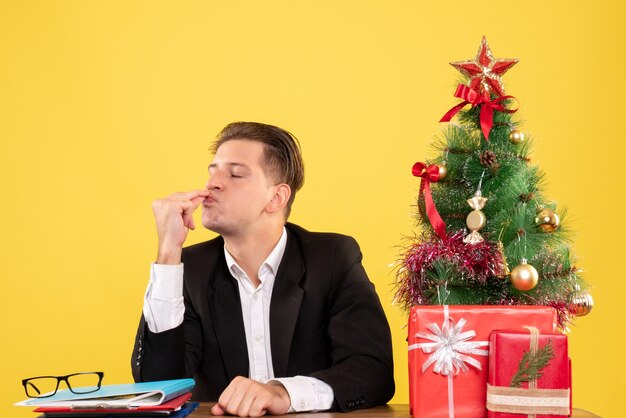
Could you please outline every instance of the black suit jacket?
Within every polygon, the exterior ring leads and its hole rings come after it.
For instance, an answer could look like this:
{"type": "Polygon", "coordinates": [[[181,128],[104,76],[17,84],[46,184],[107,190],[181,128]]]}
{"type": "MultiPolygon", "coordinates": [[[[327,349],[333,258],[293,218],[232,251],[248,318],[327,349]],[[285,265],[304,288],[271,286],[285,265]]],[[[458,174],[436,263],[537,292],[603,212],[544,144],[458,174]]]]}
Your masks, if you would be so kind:
{"type": "MultiPolygon", "coordinates": [[[[293,224],[287,224],[287,246],[276,276],[270,307],[270,327],[273,368],[276,377],[311,376],[328,383],[333,388],[335,399],[334,407],[344,411],[386,404],[394,394],[393,365],[390,329],[376,292],[361,264],[362,255],[354,238],[336,234],[309,232],[293,224]]],[[[132,357],[132,370],[135,381],[144,381],[190,377],[195,378],[194,400],[215,401],[235,376],[248,376],[248,358],[238,285],[229,272],[224,256],[223,238],[218,238],[183,249],[185,320],[179,327],[160,333],[152,333],[141,317],[132,357]]]]}

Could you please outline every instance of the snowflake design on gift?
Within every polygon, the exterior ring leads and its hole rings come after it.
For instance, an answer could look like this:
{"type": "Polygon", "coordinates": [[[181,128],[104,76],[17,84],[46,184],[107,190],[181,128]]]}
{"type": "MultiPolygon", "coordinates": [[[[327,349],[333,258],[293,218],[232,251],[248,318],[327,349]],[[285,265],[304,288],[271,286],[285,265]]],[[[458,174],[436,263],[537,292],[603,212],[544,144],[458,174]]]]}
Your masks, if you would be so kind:
{"type": "Polygon", "coordinates": [[[430,354],[422,366],[422,374],[434,363],[433,372],[446,376],[457,375],[460,371],[467,372],[469,369],[467,365],[471,365],[481,371],[481,365],[479,361],[469,355],[488,356],[488,350],[480,349],[489,345],[488,341],[469,341],[477,335],[474,330],[462,331],[467,321],[462,318],[455,325],[451,319],[444,320],[441,328],[435,323],[427,324],[427,329],[431,332],[418,332],[415,337],[430,340],[431,342],[414,344],[408,349],[413,349],[420,348],[426,354],[430,354]]]}

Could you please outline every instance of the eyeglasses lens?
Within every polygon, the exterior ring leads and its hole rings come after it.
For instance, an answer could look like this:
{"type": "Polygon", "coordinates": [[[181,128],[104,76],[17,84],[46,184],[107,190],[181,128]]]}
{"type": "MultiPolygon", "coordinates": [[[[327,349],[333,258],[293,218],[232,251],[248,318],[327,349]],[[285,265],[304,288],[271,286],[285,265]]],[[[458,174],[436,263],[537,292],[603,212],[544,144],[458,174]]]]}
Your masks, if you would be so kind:
{"type": "Polygon", "coordinates": [[[39,378],[31,379],[27,382],[25,386],[27,395],[34,398],[48,396],[56,390],[58,380],[54,377],[41,377],[39,378]]]}
{"type": "Polygon", "coordinates": [[[82,373],[68,376],[67,381],[70,388],[72,392],[77,393],[87,393],[95,391],[99,389],[100,378],[98,374],[92,373],[82,373]]]}

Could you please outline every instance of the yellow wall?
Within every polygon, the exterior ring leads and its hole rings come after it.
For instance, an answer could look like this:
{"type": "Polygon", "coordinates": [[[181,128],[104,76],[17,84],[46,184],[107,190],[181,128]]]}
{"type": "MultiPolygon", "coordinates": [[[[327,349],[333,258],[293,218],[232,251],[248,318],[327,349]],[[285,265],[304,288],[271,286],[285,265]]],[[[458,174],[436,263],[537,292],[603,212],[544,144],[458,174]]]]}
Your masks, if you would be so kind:
{"type": "MultiPolygon", "coordinates": [[[[295,204],[292,220],[314,230],[338,231],[356,236],[362,247],[368,272],[376,284],[394,331],[397,389],[393,403],[407,403],[405,316],[391,304],[393,274],[388,265],[395,260],[402,235],[412,233],[411,209],[419,183],[410,174],[412,163],[430,156],[429,141],[441,129],[437,119],[457,101],[452,96],[458,73],[446,63],[472,57],[485,33],[496,57],[522,59],[505,77],[507,92],[518,97],[526,131],[537,137],[534,159],[547,173],[547,195],[567,206],[576,249],[597,303],[592,315],[577,321],[570,338],[574,372],[574,405],[607,416],[619,416],[618,388],[626,371],[622,357],[624,344],[619,305],[625,296],[623,253],[626,231],[621,209],[624,204],[624,126],[619,122],[624,110],[624,8],[619,1],[572,2],[568,1],[491,2],[361,1],[166,2],[158,1],[2,1],[0,8],[0,337],[0,417],[31,417],[31,411],[10,406],[24,397],[19,379],[34,375],[103,369],[106,384],[130,381],[129,355],[156,244],[150,202],[173,191],[200,187],[205,183],[209,140],[230,120],[259,120],[286,127],[300,137],[307,166],[307,181],[295,204]]],[[[204,230],[191,233],[193,243],[212,236],[204,230]]]]}

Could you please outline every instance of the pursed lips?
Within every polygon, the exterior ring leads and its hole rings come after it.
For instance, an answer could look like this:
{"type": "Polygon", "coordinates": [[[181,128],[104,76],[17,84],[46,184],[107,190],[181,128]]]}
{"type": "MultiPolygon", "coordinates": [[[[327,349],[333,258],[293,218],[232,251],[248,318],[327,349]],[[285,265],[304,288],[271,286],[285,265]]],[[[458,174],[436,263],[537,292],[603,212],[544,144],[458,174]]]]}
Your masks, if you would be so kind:
{"type": "Polygon", "coordinates": [[[210,194],[204,199],[203,204],[203,206],[207,206],[213,203],[217,203],[217,201],[212,194],[210,194]]]}

